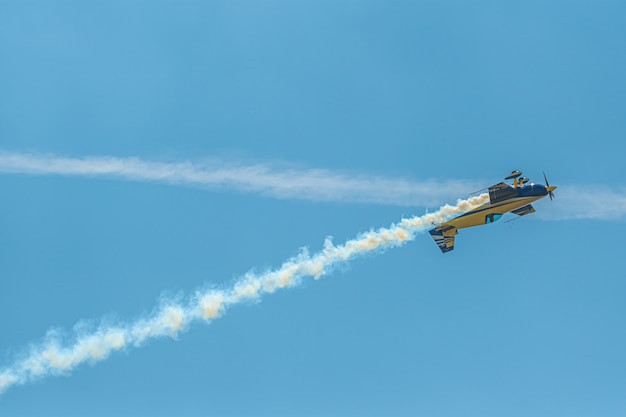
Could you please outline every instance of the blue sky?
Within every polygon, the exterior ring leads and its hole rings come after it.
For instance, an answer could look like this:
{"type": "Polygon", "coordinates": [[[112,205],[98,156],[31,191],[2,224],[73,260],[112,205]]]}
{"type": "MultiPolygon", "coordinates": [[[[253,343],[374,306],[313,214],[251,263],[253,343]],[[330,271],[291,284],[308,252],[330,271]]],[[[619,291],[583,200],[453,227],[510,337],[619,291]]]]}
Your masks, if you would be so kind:
{"type": "Polygon", "coordinates": [[[211,2],[4,2],[0,2],[0,161],[0,297],[0,370],[10,366],[53,328],[71,342],[76,330],[148,316],[162,300],[184,297],[200,288],[227,288],[247,272],[275,269],[305,246],[317,253],[328,235],[337,243],[468,195],[459,184],[490,186],[515,168],[539,183],[544,169],[557,188],[555,200],[536,203],[537,213],[522,220],[460,231],[454,251],[443,256],[427,233],[399,248],[364,256],[341,266],[329,275],[233,308],[209,325],[196,323],[174,340],[166,336],[114,354],[99,364],[78,366],[73,372],[13,387],[0,396],[0,414],[13,416],[144,415],[231,415],[617,416],[626,413],[626,384],[623,238],[626,194],[622,182],[626,105],[625,4],[616,1],[472,2],[211,2]],[[21,172],[6,167],[6,155],[36,158],[134,158],[175,168],[184,163],[199,169],[264,167],[281,193],[230,181],[206,184],[89,173],[21,172]],[[430,201],[425,190],[412,205],[405,186],[421,187],[429,180],[446,190],[430,201]],[[334,187],[352,181],[365,185],[357,192],[334,187]],[[283,191],[290,179],[308,186],[283,191]]]}

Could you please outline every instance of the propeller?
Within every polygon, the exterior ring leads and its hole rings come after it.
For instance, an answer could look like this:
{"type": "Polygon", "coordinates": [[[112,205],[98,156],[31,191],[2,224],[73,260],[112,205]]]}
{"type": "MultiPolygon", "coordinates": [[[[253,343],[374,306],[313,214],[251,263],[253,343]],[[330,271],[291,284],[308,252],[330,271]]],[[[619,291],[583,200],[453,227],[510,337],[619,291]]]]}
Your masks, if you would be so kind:
{"type": "Polygon", "coordinates": [[[556,186],[550,186],[546,176],[545,172],[543,172],[544,179],[546,184],[546,189],[551,200],[555,197],[553,190],[557,188],[556,186]]]}

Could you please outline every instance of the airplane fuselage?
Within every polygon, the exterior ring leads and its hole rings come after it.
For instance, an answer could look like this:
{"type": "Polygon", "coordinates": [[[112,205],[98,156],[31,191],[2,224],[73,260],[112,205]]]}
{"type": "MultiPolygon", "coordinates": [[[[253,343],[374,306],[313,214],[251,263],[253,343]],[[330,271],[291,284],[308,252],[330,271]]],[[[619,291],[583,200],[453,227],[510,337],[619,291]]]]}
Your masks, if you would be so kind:
{"type": "Polygon", "coordinates": [[[446,224],[455,228],[460,229],[492,223],[498,220],[504,214],[525,206],[548,195],[548,191],[545,186],[538,184],[528,184],[511,190],[515,191],[516,195],[509,195],[501,197],[490,194],[490,202],[458,217],[448,221],[446,224]]]}
{"type": "Polygon", "coordinates": [[[548,195],[552,200],[554,196],[553,192],[556,186],[550,186],[544,173],[546,185],[532,184],[526,185],[528,178],[518,178],[523,174],[519,171],[513,171],[505,180],[513,179],[513,186],[501,182],[488,188],[489,202],[457,217],[438,225],[429,232],[443,253],[449,252],[454,249],[455,237],[460,229],[492,223],[498,220],[506,213],[510,212],[518,216],[523,216],[536,212],[531,203],[548,195]]]}

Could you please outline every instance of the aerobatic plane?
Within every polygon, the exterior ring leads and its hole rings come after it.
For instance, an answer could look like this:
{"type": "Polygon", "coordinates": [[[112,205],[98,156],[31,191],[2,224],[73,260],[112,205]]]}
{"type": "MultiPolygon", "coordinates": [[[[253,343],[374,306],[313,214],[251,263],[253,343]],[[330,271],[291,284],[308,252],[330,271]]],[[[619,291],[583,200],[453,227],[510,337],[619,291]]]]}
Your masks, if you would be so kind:
{"type": "Polygon", "coordinates": [[[528,179],[521,177],[522,171],[514,171],[504,179],[513,181],[512,187],[504,182],[488,187],[490,202],[455,218],[438,225],[429,232],[443,253],[449,252],[454,249],[455,239],[459,229],[493,223],[501,218],[505,213],[510,212],[519,216],[523,216],[535,212],[534,208],[531,203],[548,195],[552,201],[554,196],[553,191],[558,187],[550,186],[544,172],[545,185],[531,183],[527,185],[528,179]]]}

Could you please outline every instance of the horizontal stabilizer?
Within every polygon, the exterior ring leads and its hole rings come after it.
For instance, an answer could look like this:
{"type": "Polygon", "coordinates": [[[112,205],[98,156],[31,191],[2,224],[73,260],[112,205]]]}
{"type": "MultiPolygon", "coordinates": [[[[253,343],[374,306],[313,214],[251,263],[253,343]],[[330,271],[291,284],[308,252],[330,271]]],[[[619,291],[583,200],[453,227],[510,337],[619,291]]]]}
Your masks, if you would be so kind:
{"type": "Polygon", "coordinates": [[[429,231],[429,232],[443,253],[445,253],[454,250],[454,243],[455,235],[459,233],[456,228],[452,226],[443,227],[439,226],[429,231]]]}
{"type": "Polygon", "coordinates": [[[529,214],[530,214],[536,211],[532,205],[530,204],[527,205],[511,211],[513,213],[517,215],[522,216],[529,214]]]}

